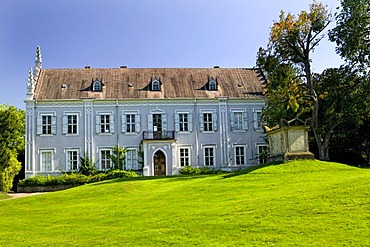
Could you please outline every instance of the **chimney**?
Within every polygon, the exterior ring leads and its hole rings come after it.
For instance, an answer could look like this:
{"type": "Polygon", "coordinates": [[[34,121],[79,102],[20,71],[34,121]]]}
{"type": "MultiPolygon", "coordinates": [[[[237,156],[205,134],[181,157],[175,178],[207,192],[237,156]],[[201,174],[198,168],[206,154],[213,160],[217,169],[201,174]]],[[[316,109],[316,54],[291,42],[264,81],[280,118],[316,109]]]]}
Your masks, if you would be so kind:
{"type": "Polygon", "coordinates": [[[91,66],[87,65],[86,64],[85,69],[90,69],[90,67],[91,66]]]}
{"type": "Polygon", "coordinates": [[[214,68],[220,68],[220,66],[219,65],[215,65],[214,68]]]}

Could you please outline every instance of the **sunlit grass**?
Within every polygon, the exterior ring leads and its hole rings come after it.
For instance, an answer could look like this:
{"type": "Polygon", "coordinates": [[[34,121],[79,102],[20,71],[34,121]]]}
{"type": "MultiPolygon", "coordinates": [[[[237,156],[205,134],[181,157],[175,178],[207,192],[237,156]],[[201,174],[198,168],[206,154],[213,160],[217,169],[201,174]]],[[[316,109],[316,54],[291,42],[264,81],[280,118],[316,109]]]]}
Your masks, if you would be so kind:
{"type": "Polygon", "coordinates": [[[147,178],[109,181],[77,187],[69,190],[0,202],[0,245],[7,246],[187,246],[364,246],[370,245],[368,234],[370,227],[370,171],[346,166],[339,164],[314,161],[302,161],[270,166],[237,173],[201,176],[168,177],[152,179],[147,178]]]}

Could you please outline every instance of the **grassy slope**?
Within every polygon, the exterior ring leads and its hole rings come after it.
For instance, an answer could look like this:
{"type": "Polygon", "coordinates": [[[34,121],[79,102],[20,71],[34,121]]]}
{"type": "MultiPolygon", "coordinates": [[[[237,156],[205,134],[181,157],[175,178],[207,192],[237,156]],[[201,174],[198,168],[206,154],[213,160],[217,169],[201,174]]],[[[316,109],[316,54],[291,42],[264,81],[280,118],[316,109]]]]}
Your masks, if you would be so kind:
{"type": "Polygon", "coordinates": [[[310,246],[369,246],[370,214],[370,171],[333,163],[304,161],[266,167],[249,172],[221,175],[182,177],[170,177],[151,179],[116,180],[82,186],[68,190],[30,197],[0,202],[0,245],[9,246],[95,246],[99,245],[124,246],[162,246],[166,245],[183,246],[310,246]]]}

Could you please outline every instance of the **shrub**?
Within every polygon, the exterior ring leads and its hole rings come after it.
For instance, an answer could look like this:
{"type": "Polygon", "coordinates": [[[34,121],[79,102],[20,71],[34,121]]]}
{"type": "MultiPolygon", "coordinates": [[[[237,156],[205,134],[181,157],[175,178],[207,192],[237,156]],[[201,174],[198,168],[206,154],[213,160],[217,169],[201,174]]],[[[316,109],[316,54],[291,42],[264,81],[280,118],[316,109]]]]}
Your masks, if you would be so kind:
{"type": "Polygon", "coordinates": [[[65,173],[61,175],[57,176],[42,176],[36,175],[38,176],[28,178],[20,181],[18,185],[22,187],[50,186],[61,185],[69,185],[76,186],[88,183],[96,182],[110,179],[121,178],[138,177],[139,175],[132,171],[116,170],[112,170],[105,173],[100,173],[93,175],[87,176],[82,174],[76,173],[65,173]]]}
{"type": "Polygon", "coordinates": [[[98,170],[95,165],[95,163],[90,160],[88,153],[85,153],[84,157],[79,157],[81,166],[80,164],[79,170],[78,172],[82,174],[87,176],[91,175],[95,175],[98,174],[98,170]]]}
{"type": "Polygon", "coordinates": [[[208,167],[196,168],[189,166],[187,166],[179,170],[180,174],[190,174],[194,175],[205,174],[219,174],[224,172],[221,170],[215,169],[211,169],[208,167]]]}

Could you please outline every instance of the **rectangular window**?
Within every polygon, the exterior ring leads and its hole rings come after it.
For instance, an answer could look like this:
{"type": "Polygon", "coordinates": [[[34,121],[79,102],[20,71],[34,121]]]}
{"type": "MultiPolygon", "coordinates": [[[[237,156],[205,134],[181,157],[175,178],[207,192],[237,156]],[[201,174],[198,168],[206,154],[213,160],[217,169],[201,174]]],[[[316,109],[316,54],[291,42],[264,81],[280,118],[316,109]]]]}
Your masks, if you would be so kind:
{"type": "Polygon", "coordinates": [[[213,166],[214,164],[214,147],[205,147],[204,150],[204,162],[205,166],[213,166]]]}
{"type": "Polygon", "coordinates": [[[110,133],[110,115],[100,115],[100,133],[110,133]]]}
{"type": "Polygon", "coordinates": [[[77,134],[77,115],[67,115],[67,134],[77,134]]]}
{"type": "Polygon", "coordinates": [[[203,113],[203,127],[204,131],[213,131],[213,124],[212,115],[214,114],[210,113],[203,113]]]}
{"type": "Polygon", "coordinates": [[[136,170],[140,169],[138,167],[137,154],[137,150],[135,149],[127,149],[126,152],[125,157],[126,165],[126,169],[129,170],[136,170]]]}
{"type": "Polygon", "coordinates": [[[42,134],[47,135],[52,134],[52,116],[42,116],[42,134]]]}
{"type": "Polygon", "coordinates": [[[126,117],[126,132],[135,132],[135,127],[136,123],[135,118],[135,114],[127,114],[126,117]]]}
{"type": "Polygon", "coordinates": [[[41,171],[51,171],[53,170],[52,163],[52,151],[42,151],[41,154],[41,171]]]}
{"type": "Polygon", "coordinates": [[[234,112],[233,126],[233,130],[243,130],[243,112],[234,112]]]}
{"type": "Polygon", "coordinates": [[[268,150],[268,146],[266,145],[259,145],[257,146],[258,158],[259,164],[263,164],[267,162],[268,150]]]}
{"type": "Polygon", "coordinates": [[[180,113],[179,116],[179,131],[189,131],[189,129],[188,114],[186,113],[180,113]]]}
{"type": "Polygon", "coordinates": [[[182,167],[189,166],[190,164],[190,152],[189,148],[180,148],[179,151],[180,166],[182,167]]]}
{"type": "Polygon", "coordinates": [[[101,170],[106,170],[111,169],[111,160],[110,158],[111,154],[111,150],[109,149],[105,149],[107,150],[101,150],[100,152],[100,156],[101,170]]]}
{"type": "Polygon", "coordinates": [[[78,163],[79,159],[78,152],[77,150],[70,150],[72,151],[67,151],[67,160],[68,170],[71,171],[77,171],[78,169],[78,163]]]}
{"type": "Polygon", "coordinates": [[[262,130],[262,124],[263,126],[261,119],[262,115],[262,111],[260,110],[254,110],[253,114],[254,114],[253,118],[254,124],[254,129],[257,130],[262,130]]]}
{"type": "Polygon", "coordinates": [[[245,165],[245,147],[243,146],[236,146],[235,149],[235,165],[245,165]]]}

